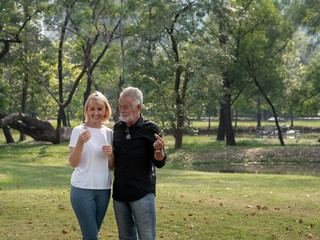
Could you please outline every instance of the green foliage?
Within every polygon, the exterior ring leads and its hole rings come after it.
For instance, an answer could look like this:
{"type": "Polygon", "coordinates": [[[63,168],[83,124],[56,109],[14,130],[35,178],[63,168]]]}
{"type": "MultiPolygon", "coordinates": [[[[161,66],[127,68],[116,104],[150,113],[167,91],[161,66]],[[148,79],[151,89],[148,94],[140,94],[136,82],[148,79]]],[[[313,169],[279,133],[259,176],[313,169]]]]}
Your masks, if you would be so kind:
{"type": "MultiPolygon", "coordinates": [[[[182,112],[189,117],[218,116],[222,98],[226,93],[231,94],[233,103],[232,107],[239,116],[256,115],[257,98],[261,100],[261,94],[253,83],[252,78],[254,74],[279,113],[294,115],[303,115],[316,114],[319,109],[319,55],[316,49],[319,29],[319,4],[315,1],[274,1],[270,0],[252,1],[239,0],[231,1],[215,1],[209,0],[193,1],[125,1],[121,28],[124,41],[124,57],[121,52],[119,27],[112,32],[120,18],[121,5],[119,1],[87,0],[76,1],[62,0],[47,1],[35,0],[21,0],[1,2],[0,31],[0,39],[14,39],[17,33],[22,43],[10,43],[10,52],[0,60],[0,107],[8,113],[20,111],[23,80],[28,77],[27,113],[42,119],[56,118],[58,107],[57,103],[44,88],[35,73],[39,73],[43,81],[58,99],[59,93],[59,77],[62,81],[63,101],[65,101],[82,66],[84,57],[84,50],[89,44],[93,47],[90,53],[90,64],[93,65],[107,45],[108,37],[114,34],[111,44],[94,70],[92,76],[100,91],[107,96],[114,111],[117,105],[117,90],[124,60],[125,86],[133,85],[142,89],[145,99],[143,114],[170,128],[174,127],[178,119],[175,88],[182,89],[186,75],[190,79],[186,93],[186,101],[182,112]],[[63,76],[58,76],[58,48],[60,41],[60,35],[66,14],[70,12],[70,20],[67,26],[62,55],[63,76]],[[228,70],[226,76],[230,81],[230,88],[226,89],[223,83],[223,66],[228,70]],[[176,69],[181,70],[181,82],[175,87],[176,69]],[[172,37],[176,40],[179,60],[172,47],[172,37]],[[18,31],[30,15],[32,17],[21,32],[18,31]],[[35,69],[34,73],[25,64],[26,60],[35,69]],[[306,38],[306,32],[312,33],[313,38],[306,38]],[[314,47],[312,52],[308,52],[310,44],[314,47]]],[[[88,76],[84,76],[77,88],[74,96],[66,111],[69,117],[78,121],[83,119],[83,96],[87,87],[88,76]]],[[[260,102],[261,109],[270,109],[265,101],[260,102]]],[[[0,45],[0,51],[3,47],[2,41],[0,45]]]]}

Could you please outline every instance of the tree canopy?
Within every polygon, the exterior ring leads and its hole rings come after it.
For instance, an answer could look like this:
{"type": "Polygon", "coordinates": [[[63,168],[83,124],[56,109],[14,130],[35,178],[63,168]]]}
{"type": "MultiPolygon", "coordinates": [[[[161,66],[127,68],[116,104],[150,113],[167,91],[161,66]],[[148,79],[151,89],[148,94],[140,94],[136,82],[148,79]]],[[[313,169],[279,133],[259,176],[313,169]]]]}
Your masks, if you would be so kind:
{"type": "Polygon", "coordinates": [[[319,71],[320,59],[319,50],[320,2],[309,0],[276,1],[270,0],[231,0],[170,1],[154,0],[145,1],[135,0],[123,1],[91,0],[21,0],[1,2],[0,22],[0,125],[9,140],[10,128],[14,128],[37,139],[60,143],[62,127],[70,126],[71,119],[83,120],[83,104],[89,94],[96,89],[107,95],[113,109],[113,119],[118,120],[117,99],[122,88],[130,85],[140,87],[146,97],[143,113],[174,133],[176,149],[181,147],[183,134],[188,131],[189,118],[219,117],[220,121],[217,140],[226,140],[227,145],[236,145],[232,122],[235,110],[238,115],[259,115],[260,109],[269,109],[273,116],[284,114],[291,116],[314,115],[319,112],[320,75],[319,71]],[[47,119],[57,119],[56,127],[44,127],[47,119]],[[252,102],[252,107],[248,109],[247,102],[252,102]],[[32,134],[37,129],[38,135],[32,134]]]}

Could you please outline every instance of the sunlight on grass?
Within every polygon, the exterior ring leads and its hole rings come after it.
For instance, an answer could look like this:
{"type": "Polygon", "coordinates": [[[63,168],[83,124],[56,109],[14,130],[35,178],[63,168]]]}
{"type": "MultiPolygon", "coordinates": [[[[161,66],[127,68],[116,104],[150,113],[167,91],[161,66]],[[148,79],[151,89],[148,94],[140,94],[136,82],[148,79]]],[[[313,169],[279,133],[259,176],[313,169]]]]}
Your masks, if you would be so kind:
{"type": "MultiPolygon", "coordinates": [[[[6,173],[8,174],[0,174],[0,186],[2,186],[6,184],[7,184],[12,181],[11,176],[10,178],[10,173],[6,173]]],[[[1,188],[0,190],[2,190],[1,188]]]]}

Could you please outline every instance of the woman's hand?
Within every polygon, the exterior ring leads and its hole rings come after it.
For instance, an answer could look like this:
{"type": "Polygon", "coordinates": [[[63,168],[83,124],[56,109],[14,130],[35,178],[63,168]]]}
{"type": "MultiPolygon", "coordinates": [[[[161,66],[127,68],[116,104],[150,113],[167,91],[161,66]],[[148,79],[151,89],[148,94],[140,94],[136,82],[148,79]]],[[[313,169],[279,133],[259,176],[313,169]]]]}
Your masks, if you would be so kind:
{"type": "Polygon", "coordinates": [[[104,145],[102,148],[103,153],[109,155],[113,154],[113,150],[111,145],[104,145]]]}
{"type": "Polygon", "coordinates": [[[91,137],[91,133],[88,129],[86,130],[79,135],[79,137],[78,141],[80,140],[82,143],[86,143],[91,137]]]}

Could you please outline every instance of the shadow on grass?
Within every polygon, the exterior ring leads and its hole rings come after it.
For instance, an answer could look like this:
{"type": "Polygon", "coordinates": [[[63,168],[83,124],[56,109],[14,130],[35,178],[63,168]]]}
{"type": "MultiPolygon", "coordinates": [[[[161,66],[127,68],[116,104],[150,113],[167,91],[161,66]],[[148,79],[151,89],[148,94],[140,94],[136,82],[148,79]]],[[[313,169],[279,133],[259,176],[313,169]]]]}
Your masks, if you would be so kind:
{"type": "Polygon", "coordinates": [[[2,165],[0,173],[1,179],[0,177],[1,188],[4,190],[14,189],[18,188],[25,189],[37,189],[44,188],[64,186],[68,185],[70,181],[70,177],[73,169],[67,165],[63,166],[55,166],[43,164],[23,163],[24,162],[16,163],[11,163],[8,161],[2,161],[1,164],[2,165]]]}
{"type": "Polygon", "coordinates": [[[0,188],[8,190],[8,189],[25,188],[29,189],[36,188],[46,188],[54,186],[60,186],[69,184],[71,174],[73,170],[69,165],[68,160],[69,149],[66,144],[55,145],[43,143],[35,143],[33,144],[27,143],[18,144],[0,145],[0,188]]]}

